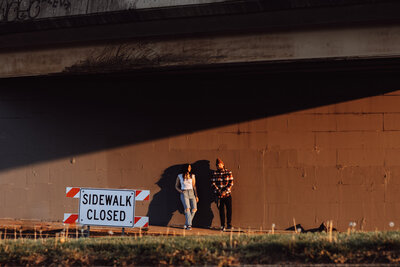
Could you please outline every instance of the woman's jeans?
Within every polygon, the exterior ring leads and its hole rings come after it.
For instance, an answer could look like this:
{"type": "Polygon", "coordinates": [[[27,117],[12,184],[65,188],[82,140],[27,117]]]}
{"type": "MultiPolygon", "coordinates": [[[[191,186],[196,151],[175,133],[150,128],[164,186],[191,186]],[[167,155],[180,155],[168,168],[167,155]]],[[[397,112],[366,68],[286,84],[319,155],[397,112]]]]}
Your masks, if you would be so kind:
{"type": "Polygon", "coordinates": [[[192,220],[197,210],[197,204],[193,189],[188,189],[190,190],[183,190],[183,191],[180,195],[181,200],[183,204],[184,208],[185,215],[186,221],[185,225],[188,226],[192,226],[192,220]]]}

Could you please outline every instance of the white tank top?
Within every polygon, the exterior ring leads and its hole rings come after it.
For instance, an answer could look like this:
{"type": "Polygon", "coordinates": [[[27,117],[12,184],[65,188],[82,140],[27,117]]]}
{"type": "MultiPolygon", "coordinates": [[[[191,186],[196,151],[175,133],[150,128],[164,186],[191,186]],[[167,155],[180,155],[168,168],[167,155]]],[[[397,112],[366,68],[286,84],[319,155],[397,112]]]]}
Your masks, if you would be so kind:
{"type": "Polygon", "coordinates": [[[181,188],[181,190],[183,190],[193,189],[192,179],[196,176],[193,174],[192,173],[192,178],[190,179],[185,179],[183,178],[183,174],[179,174],[178,176],[180,180],[181,188]]]}

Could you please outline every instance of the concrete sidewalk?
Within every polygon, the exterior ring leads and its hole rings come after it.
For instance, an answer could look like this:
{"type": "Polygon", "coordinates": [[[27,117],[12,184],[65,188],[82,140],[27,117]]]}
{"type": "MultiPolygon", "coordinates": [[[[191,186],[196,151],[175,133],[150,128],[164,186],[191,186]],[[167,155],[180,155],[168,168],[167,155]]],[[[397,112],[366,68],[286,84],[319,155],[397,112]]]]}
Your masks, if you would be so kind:
{"type": "MultiPolygon", "coordinates": [[[[71,236],[82,236],[87,228],[88,227],[74,224],[70,225],[59,222],[46,222],[31,220],[0,219],[0,238],[8,237],[6,238],[29,238],[34,236],[49,237],[54,237],[58,235],[67,233],[71,236]]],[[[191,230],[184,230],[182,225],[158,226],[151,226],[147,228],[124,228],[124,234],[128,236],[147,235],[157,236],[162,235],[172,236],[209,235],[224,235],[233,234],[237,235],[244,234],[272,234],[272,230],[235,228],[231,230],[222,231],[217,228],[197,228],[195,227],[191,230]]],[[[105,236],[118,236],[122,235],[122,228],[110,227],[102,227],[90,226],[90,237],[105,236]]],[[[274,230],[273,234],[291,233],[295,233],[292,231],[274,230]]]]}
{"type": "MultiPolygon", "coordinates": [[[[168,226],[151,226],[148,228],[141,229],[139,228],[133,228],[125,229],[125,235],[135,235],[139,234],[144,235],[161,236],[159,235],[174,236],[191,236],[195,235],[199,236],[216,235],[227,235],[234,234],[232,235],[251,234],[272,234],[271,230],[253,229],[245,229],[235,228],[231,230],[227,230],[223,231],[217,228],[197,228],[195,227],[191,230],[187,230],[183,229],[183,225],[172,225],[168,226]]],[[[104,233],[117,235],[121,235],[122,228],[115,228],[111,229],[109,228],[91,227],[91,236],[98,236],[104,235],[104,233]]],[[[294,233],[293,231],[274,230],[273,234],[281,234],[294,233]]]]}

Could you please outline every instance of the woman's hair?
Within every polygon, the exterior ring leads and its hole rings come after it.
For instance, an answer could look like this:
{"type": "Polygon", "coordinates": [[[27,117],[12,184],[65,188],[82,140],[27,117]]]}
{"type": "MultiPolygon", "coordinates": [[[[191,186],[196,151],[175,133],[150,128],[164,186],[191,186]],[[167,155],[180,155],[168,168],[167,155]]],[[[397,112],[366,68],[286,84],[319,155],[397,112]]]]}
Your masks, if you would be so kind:
{"type": "Polygon", "coordinates": [[[182,167],[182,172],[181,172],[184,179],[187,179],[192,177],[192,172],[187,169],[189,169],[189,165],[191,164],[184,164],[182,167]],[[188,176],[185,174],[189,174],[189,176],[188,176]]]}

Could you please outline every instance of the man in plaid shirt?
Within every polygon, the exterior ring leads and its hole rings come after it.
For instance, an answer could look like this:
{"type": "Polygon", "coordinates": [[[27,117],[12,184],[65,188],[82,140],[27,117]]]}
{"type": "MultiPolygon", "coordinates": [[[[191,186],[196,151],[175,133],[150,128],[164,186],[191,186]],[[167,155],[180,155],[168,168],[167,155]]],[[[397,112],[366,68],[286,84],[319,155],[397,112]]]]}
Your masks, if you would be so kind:
{"type": "Polygon", "coordinates": [[[221,225],[221,230],[225,230],[225,206],[226,208],[227,229],[232,229],[231,221],[232,217],[232,204],[231,189],[233,185],[233,177],[232,172],[225,168],[224,163],[218,157],[216,161],[217,170],[213,172],[211,179],[212,186],[214,190],[214,192],[218,198],[219,205],[218,205],[220,217],[221,225]]]}

